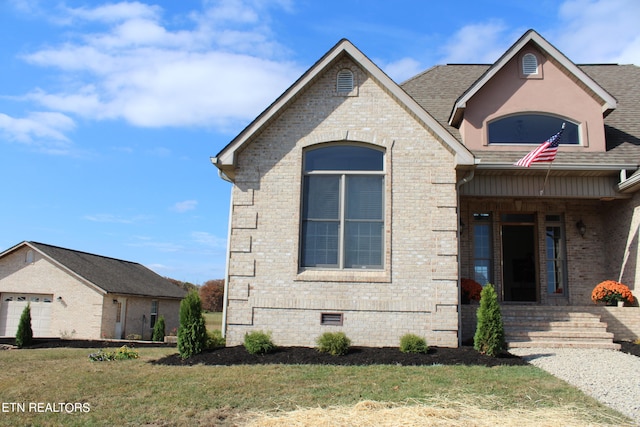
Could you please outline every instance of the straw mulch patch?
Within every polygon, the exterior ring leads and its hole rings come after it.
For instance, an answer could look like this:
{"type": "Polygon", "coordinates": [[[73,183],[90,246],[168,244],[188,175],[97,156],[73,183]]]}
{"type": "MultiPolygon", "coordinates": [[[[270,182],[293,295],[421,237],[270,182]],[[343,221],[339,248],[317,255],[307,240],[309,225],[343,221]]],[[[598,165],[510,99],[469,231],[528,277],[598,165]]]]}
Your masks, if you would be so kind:
{"type": "Polygon", "coordinates": [[[451,401],[444,398],[425,402],[409,402],[402,404],[368,401],[363,401],[353,406],[303,409],[287,412],[256,412],[243,414],[242,425],[256,427],[333,426],[374,426],[378,427],[413,426],[481,427],[505,426],[524,427],[554,427],[558,426],[571,427],[616,425],[625,421],[609,419],[602,423],[591,420],[577,409],[572,407],[527,409],[496,407],[490,402],[464,403],[451,401]]]}

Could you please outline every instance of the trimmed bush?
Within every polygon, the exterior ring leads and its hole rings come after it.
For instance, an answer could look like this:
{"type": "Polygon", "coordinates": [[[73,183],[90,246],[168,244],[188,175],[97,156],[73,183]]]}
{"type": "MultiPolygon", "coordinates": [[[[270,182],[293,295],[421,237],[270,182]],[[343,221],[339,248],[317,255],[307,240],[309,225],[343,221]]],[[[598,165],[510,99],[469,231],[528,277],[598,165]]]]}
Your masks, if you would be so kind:
{"type": "Polygon", "coordinates": [[[27,346],[31,344],[33,340],[33,334],[31,322],[30,303],[24,308],[20,318],[15,340],[16,346],[20,348],[27,346]]]}
{"type": "Polygon", "coordinates": [[[226,339],[222,335],[221,331],[216,329],[212,331],[207,331],[207,336],[206,349],[213,349],[219,347],[224,347],[226,344],[226,339]]]}
{"type": "Polygon", "coordinates": [[[91,361],[112,361],[117,360],[138,359],[139,357],[138,351],[125,345],[115,351],[109,352],[104,352],[101,348],[97,353],[93,353],[88,356],[91,361]]]}
{"type": "Polygon", "coordinates": [[[180,307],[180,325],[178,331],[177,345],[180,356],[185,359],[202,352],[206,346],[207,334],[206,336],[205,320],[202,311],[201,301],[197,291],[194,290],[189,292],[181,302],[180,307]]]}
{"type": "Polygon", "coordinates": [[[497,294],[491,284],[487,284],[483,289],[481,293],[480,305],[477,311],[477,325],[474,340],[474,348],[481,353],[495,357],[504,351],[506,347],[504,332],[504,327],[498,302],[497,294]]]}
{"type": "Polygon", "coordinates": [[[244,346],[247,351],[251,354],[265,354],[273,351],[276,347],[273,342],[270,333],[266,333],[261,331],[253,331],[245,334],[244,341],[244,346]]]}
{"type": "Polygon", "coordinates": [[[163,316],[160,316],[157,320],[154,326],[153,332],[152,341],[164,341],[165,331],[165,321],[163,316]]]}
{"type": "Polygon", "coordinates": [[[342,332],[330,333],[332,332],[326,332],[316,339],[318,351],[328,353],[334,356],[344,355],[348,352],[351,345],[350,339],[342,332]]]}
{"type": "Polygon", "coordinates": [[[406,334],[401,337],[399,350],[404,353],[428,353],[428,347],[425,339],[414,334],[406,334]]]}

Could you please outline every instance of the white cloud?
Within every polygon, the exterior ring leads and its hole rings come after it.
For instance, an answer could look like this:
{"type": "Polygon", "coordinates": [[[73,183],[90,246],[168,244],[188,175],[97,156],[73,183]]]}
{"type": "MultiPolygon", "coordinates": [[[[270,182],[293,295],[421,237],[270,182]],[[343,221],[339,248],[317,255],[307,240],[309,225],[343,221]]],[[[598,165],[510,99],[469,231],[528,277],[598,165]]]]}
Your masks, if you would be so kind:
{"type": "Polygon", "coordinates": [[[262,20],[265,11],[255,3],[224,1],[200,13],[191,13],[192,29],[172,30],[162,26],[161,9],[137,3],[121,3],[93,8],[66,9],[69,22],[86,21],[111,24],[104,30],[76,36],[76,40],[30,53],[23,58],[31,64],[59,70],[61,80],[67,82],[63,89],[51,90],[37,88],[28,93],[27,98],[51,109],[91,119],[122,119],[134,125],[146,127],[185,126],[213,127],[223,131],[236,124],[252,119],[298,77],[301,71],[295,64],[272,57],[283,50],[270,39],[270,32],[262,20]]]}
{"type": "Polygon", "coordinates": [[[423,70],[422,65],[416,60],[412,58],[403,58],[399,60],[383,66],[385,73],[389,75],[393,80],[399,83],[403,82],[405,80],[414,76],[423,70]]]}
{"type": "Polygon", "coordinates": [[[195,200],[187,200],[185,201],[179,202],[173,205],[172,210],[177,212],[182,213],[196,209],[198,202],[195,200]]]}
{"type": "Polygon", "coordinates": [[[568,0],[563,3],[558,12],[562,23],[549,32],[548,39],[574,62],[611,62],[640,64],[640,30],[638,24],[640,17],[640,3],[636,0],[568,0]]]}
{"type": "Polygon", "coordinates": [[[33,112],[22,118],[16,118],[0,112],[0,137],[30,146],[37,151],[44,152],[49,154],[66,155],[71,153],[73,145],[66,135],[75,129],[75,122],[69,117],[63,114],[55,112],[33,112]]]}
{"type": "Polygon", "coordinates": [[[192,239],[197,243],[210,248],[215,249],[226,249],[226,239],[221,238],[207,232],[192,232],[191,235],[192,239]]]}
{"type": "MultiPolygon", "coordinates": [[[[495,20],[490,22],[467,25],[463,27],[455,33],[451,39],[443,48],[443,57],[441,61],[445,63],[494,63],[499,57],[509,46],[510,37],[507,33],[510,29],[501,21],[495,20]]],[[[517,40],[513,37],[513,41],[517,40]]]]}

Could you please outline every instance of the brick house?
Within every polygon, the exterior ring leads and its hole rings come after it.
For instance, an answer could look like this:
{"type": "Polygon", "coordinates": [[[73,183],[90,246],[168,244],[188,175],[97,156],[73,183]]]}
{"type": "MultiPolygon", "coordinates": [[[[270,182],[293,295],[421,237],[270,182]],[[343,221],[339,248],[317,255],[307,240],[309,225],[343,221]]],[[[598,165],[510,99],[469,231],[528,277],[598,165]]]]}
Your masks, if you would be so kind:
{"type": "Polygon", "coordinates": [[[20,316],[25,306],[30,304],[34,337],[56,337],[78,339],[126,338],[133,336],[144,339],[151,339],[155,321],[162,315],[165,320],[165,330],[167,334],[179,325],[179,307],[185,291],[140,264],[34,242],[23,242],[0,253],[0,336],[15,337],[20,316]]]}
{"type": "Polygon", "coordinates": [[[620,280],[635,291],[637,277],[640,171],[640,122],[635,108],[640,98],[640,68],[632,65],[576,65],[536,32],[530,29],[492,65],[437,65],[398,86],[347,39],[339,42],[212,159],[222,178],[232,183],[224,322],[228,345],[240,344],[246,331],[270,330],[277,345],[313,346],[318,335],[327,331],[344,331],[356,345],[397,346],[401,335],[411,332],[425,337],[430,345],[455,347],[473,335],[475,307],[460,305],[460,279],[466,277],[495,285],[504,309],[513,323],[528,310],[547,318],[575,311],[592,317],[607,330],[608,341],[640,336],[639,309],[595,307],[589,298],[592,288],[603,279],[620,280]],[[566,124],[555,161],[525,168],[513,164],[561,128],[566,124]]]}

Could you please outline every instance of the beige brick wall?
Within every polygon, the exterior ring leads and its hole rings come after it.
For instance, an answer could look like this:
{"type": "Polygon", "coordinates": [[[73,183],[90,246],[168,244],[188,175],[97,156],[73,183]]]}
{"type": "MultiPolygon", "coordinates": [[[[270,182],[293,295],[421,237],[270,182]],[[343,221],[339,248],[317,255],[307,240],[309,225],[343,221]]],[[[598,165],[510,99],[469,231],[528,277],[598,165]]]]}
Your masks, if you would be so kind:
{"type": "MultiPolygon", "coordinates": [[[[174,300],[137,297],[126,297],[126,321],[124,329],[124,337],[126,338],[132,335],[137,335],[141,336],[143,340],[151,340],[154,329],[150,327],[150,319],[152,300],[158,300],[158,317],[163,316],[165,320],[165,334],[169,334],[173,328],[177,328],[179,324],[179,313],[180,301],[174,300]]],[[[112,301],[113,299],[112,293],[105,298],[105,307],[111,312],[115,313],[115,306],[112,301]],[[109,305],[113,306],[109,310],[109,305]]],[[[106,330],[115,331],[115,317],[112,322],[105,322],[104,326],[106,330]]],[[[120,299],[125,298],[120,295],[120,299]]]]}
{"type": "Polygon", "coordinates": [[[457,347],[457,286],[455,173],[452,154],[370,77],[348,60],[343,59],[312,85],[240,153],[233,192],[233,209],[230,255],[227,331],[227,345],[241,344],[245,332],[253,330],[271,331],[276,344],[313,346],[318,335],[325,331],[344,331],[355,345],[396,346],[402,333],[411,332],[425,337],[430,345],[457,347]],[[361,142],[384,148],[386,165],[385,258],[383,271],[299,271],[298,262],[303,148],[333,141],[361,142]],[[358,96],[343,97],[334,94],[336,73],[345,66],[351,68],[359,85],[358,96]],[[344,313],[344,324],[340,326],[321,326],[320,315],[323,311],[344,313]]]}
{"type": "Polygon", "coordinates": [[[6,292],[46,294],[52,294],[53,298],[51,315],[50,336],[55,337],[66,337],[78,339],[95,339],[100,338],[101,329],[102,295],[92,289],[55,265],[34,251],[34,263],[25,263],[26,247],[5,256],[0,263],[0,292],[6,292]],[[58,301],[58,296],[63,299],[58,301]]]}

